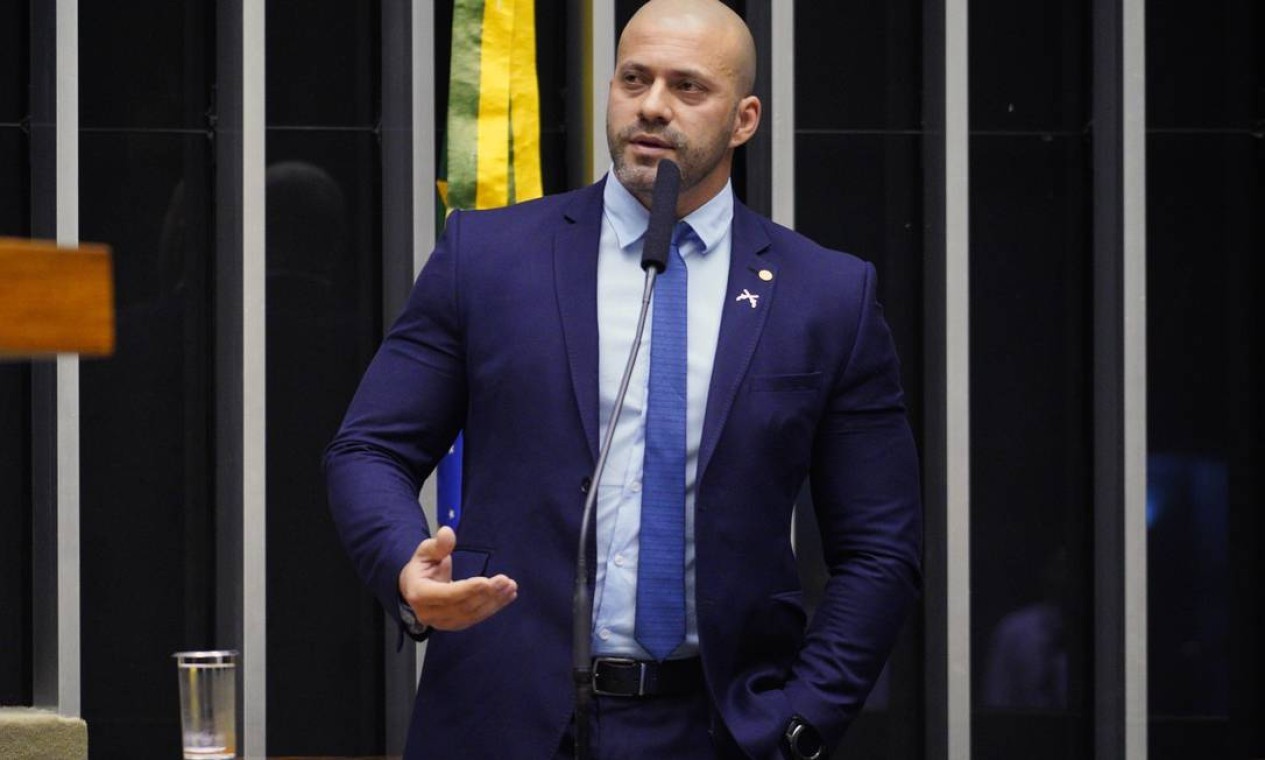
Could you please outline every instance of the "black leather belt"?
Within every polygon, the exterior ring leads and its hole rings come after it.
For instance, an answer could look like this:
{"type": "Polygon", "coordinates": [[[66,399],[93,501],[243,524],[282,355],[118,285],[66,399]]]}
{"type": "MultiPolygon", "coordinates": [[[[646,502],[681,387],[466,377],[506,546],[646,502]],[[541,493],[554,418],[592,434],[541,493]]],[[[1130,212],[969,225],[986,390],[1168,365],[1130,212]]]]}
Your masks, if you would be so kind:
{"type": "Polygon", "coordinates": [[[666,696],[694,693],[702,689],[703,677],[700,657],[660,662],[613,657],[598,657],[593,660],[593,689],[595,694],[603,696],[634,697],[666,696]]]}

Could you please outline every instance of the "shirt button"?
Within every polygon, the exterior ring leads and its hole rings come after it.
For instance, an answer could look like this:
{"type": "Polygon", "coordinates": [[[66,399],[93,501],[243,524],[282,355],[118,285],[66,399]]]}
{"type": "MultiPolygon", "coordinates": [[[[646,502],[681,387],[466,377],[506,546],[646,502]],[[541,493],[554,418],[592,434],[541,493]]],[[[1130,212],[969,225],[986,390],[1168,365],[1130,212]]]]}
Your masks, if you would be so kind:
{"type": "Polygon", "coordinates": [[[622,554],[616,554],[614,558],[614,564],[619,567],[623,567],[625,560],[622,554]]]}
{"type": "Polygon", "coordinates": [[[602,628],[599,632],[599,638],[604,641],[610,640],[611,635],[611,631],[607,628],[602,628]]]}
{"type": "Polygon", "coordinates": [[[634,493],[639,493],[642,488],[642,483],[638,480],[630,484],[629,489],[634,493]]]}

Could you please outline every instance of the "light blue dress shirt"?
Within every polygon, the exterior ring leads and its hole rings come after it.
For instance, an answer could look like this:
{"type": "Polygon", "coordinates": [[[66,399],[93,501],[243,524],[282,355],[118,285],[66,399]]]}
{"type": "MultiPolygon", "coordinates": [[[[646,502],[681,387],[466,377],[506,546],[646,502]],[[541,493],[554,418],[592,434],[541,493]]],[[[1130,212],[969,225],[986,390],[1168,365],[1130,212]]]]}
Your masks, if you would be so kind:
{"type": "MultiPolygon", "coordinates": [[[[596,533],[597,553],[592,649],[595,654],[651,659],[634,638],[644,439],[652,321],[650,317],[598,493],[596,533]]],[[[698,633],[695,600],[694,512],[698,455],[729,270],[734,202],[730,183],[721,192],[685,218],[695,234],[679,247],[688,271],[688,321],[685,560],[686,564],[686,639],[671,657],[687,657],[698,653],[698,633]]],[[[608,171],[604,194],[604,209],[598,255],[597,282],[599,358],[600,429],[605,433],[633,341],[645,278],[640,266],[643,238],[650,213],[608,171]]]]}

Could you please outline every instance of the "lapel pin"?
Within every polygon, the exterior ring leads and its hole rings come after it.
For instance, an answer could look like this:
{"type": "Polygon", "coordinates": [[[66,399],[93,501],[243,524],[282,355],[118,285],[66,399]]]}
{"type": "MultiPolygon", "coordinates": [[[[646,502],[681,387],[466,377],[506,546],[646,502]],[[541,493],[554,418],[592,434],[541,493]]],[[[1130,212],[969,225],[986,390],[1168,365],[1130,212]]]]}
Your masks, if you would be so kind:
{"type": "Polygon", "coordinates": [[[740,302],[745,300],[749,302],[752,309],[756,309],[759,296],[760,295],[751,293],[748,289],[743,289],[742,293],[737,296],[736,301],[740,302]]]}
{"type": "Polygon", "coordinates": [[[763,269],[758,272],[758,276],[762,281],[767,282],[771,281],[773,278],[773,273],[767,269],[763,269]]]}

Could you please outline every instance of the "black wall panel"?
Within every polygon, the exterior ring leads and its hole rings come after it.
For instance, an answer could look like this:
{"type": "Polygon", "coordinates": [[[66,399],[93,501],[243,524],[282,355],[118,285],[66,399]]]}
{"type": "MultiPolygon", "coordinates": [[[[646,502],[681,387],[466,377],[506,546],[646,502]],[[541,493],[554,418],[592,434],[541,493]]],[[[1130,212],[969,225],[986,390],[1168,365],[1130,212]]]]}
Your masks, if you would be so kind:
{"type": "Polygon", "coordinates": [[[93,756],[170,757],[179,753],[179,710],[172,651],[213,647],[214,505],[211,426],[214,410],[211,320],[212,111],[209,57],[215,45],[209,2],[118,4],[88,1],[79,3],[80,140],[79,205],[81,239],[110,243],[114,252],[117,346],[114,356],[81,362],[81,576],[83,715],[91,728],[93,756]]]}
{"type": "MultiPolygon", "coordinates": [[[[916,1],[879,4],[796,3],[794,19],[795,113],[795,221],[797,230],[825,245],[872,261],[878,272],[879,295],[901,359],[906,404],[917,441],[922,439],[923,276],[924,262],[922,88],[922,4],[916,1]]],[[[873,694],[836,753],[836,757],[880,757],[912,760],[923,757],[924,740],[922,618],[915,609],[873,694]]],[[[827,576],[807,494],[798,504],[797,553],[810,609],[815,603],[827,576]]]]}
{"type": "Polygon", "coordinates": [[[795,84],[796,130],[802,133],[843,130],[918,131],[922,128],[922,4],[913,0],[899,0],[887,3],[797,3],[795,10],[795,84]]]}
{"type": "Polygon", "coordinates": [[[1081,2],[1006,3],[1001,0],[981,0],[970,5],[969,52],[970,88],[970,125],[972,132],[1070,132],[1087,130],[1090,113],[1090,30],[1089,3],[1081,2]]]}
{"type": "MultiPolygon", "coordinates": [[[[0,360],[0,611],[0,697],[0,705],[26,705],[32,701],[32,677],[31,540],[32,532],[30,374],[29,366],[21,362],[0,360]]],[[[29,116],[29,15],[26,2],[11,1],[0,3],[0,237],[26,237],[30,231],[30,177],[29,136],[25,123],[29,116]]]]}
{"type": "Polygon", "coordinates": [[[1265,275],[1265,149],[1261,137],[1265,114],[1265,12],[1252,0],[1220,0],[1193,8],[1151,4],[1147,10],[1147,124],[1148,576],[1148,665],[1149,752],[1152,758],[1265,756],[1265,660],[1259,645],[1265,635],[1265,566],[1260,558],[1265,532],[1262,516],[1265,406],[1259,393],[1265,378],[1265,315],[1258,292],[1265,275]]]}
{"type": "Polygon", "coordinates": [[[1082,758],[1092,754],[1092,513],[1093,506],[1092,269],[1092,180],[1089,123],[1090,4],[1051,0],[1020,4],[983,0],[969,4],[970,151],[971,613],[973,757],[1082,758]]]}
{"type": "Polygon", "coordinates": [[[971,492],[972,674],[975,714],[974,757],[1081,758],[1089,752],[1091,672],[1089,653],[1092,547],[1089,540],[1092,510],[1092,404],[1090,334],[1092,323],[1088,185],[1088,147],[1080,135],[978,135],[972,139],[971,250],[971,492]]]}
{"type": "Polygon", "coordinates": [[[0,6],[0,128],[16,126],[29,115],[28,80],[30,50],[29,45],[29,33],[30,25],[28,4],[19,0],[5,0],[0,6]]]}
{"type": "MultiPolygon", "coordinates": [[[[31,540],[32,532],[30,374],[28,364],[17,362],[0,362],[0,611],[0,643],[0,705],[29,704],[32,698],[32,677],[31,540]]],[[[24,237],[29,233],[29,141],[24,130],[16,125],[0,124],[0,236],[24,237]]],[[[16,104],[25,103],[25,81],[17,94],[11,91],[11,81],[2,81],[0,99],[16,104]]],[[[26,71],[24,59],[19,69],[26,71]]]]}
{"type": "Polygon", "coordinates": [[[339,543],[326,503],[321,458],[381,337],[382,155],[377,127],[381,110],[381,4],[331,2],[267,4],[267,447],[268,751],[270,755],[375,755],[384,752],[382,617],[380,607],[359,581],[339,543]]]}
{"type": "Polygon", "coordinates": [[[84,717],[92,727],[93,753],[124,753],[132,757],[164,757],[179,752],[178,701],[172,651],[212,647],[214,531],[210,422],[212,413],[209,284],[210,145],[205,135],[123,130],[80,135],[82,237],[114,246],[117,347],[113,357],[81,363],[81,584],[84,717]]]}
{"type": "Polygon", "coordinates": [[[173,3],[166,0],[135,0],[127,3],[85,2],[79,3],[80,55],[80,124],[85,128],[206,129],[212,100],[213,47],[206,44],[214,35],[214,3],[206,0],[173,3]]]}
{"type": "Polygon", "coordinates": [[[327,506],[320,460],[380,339],[380,235],[379,152],[374,135],[366,130],[275,131],[269,134],[267,322],[268,474],[268,752],[278,755],[368,755],[382,752],[383,711],[382,614],[378,604],[358,580],[338,540],[327,506]]]}
{"type": "MultiPolygon", "coordinates": [[[[540,107],[542,184],[545,195],[566,191],[568,174],[566,118],[568,93],[566,85],[568,49],[568,3],[564,0],[537,0],[535,4],[537,45],[536,54],[540,107]]],[[[444,52],[449,49],[450,26],[436,29],[437,39],[445,39],[444,52]]],[[[445,76],[448,68],[444,66],[445,76]]]]}
{"type": "Polygon", "coordinates": [[[28,705],[32,699],[31,519],[29,370],[23,365],[0,365],[0,608],[5,612],[0,617],[0,640],[5,644],[0,649],[0,705],[28,705]]]}

